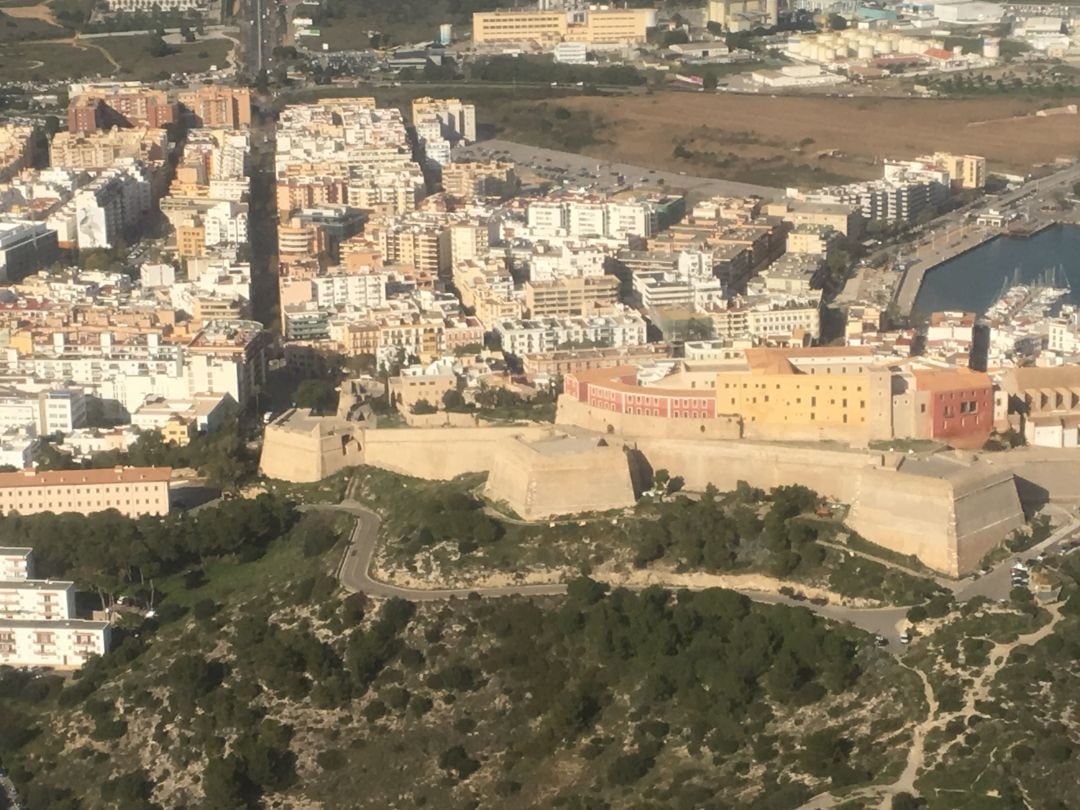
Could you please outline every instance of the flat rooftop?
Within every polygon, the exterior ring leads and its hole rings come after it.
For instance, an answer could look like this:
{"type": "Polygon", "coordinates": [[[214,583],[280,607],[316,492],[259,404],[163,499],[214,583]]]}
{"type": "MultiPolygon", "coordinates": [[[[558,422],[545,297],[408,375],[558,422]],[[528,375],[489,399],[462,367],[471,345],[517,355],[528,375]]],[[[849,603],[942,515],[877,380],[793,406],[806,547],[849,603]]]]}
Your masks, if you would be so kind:
{"type": "Polygon", "coordinates": [[[0,629],[39,628],[43,630],[58,629],[87,630],[103,630],[109,626],[109,622],[103,621],[74,619],[62,620],[44,620],[0,619],[0,629]]]}
{"type": "Polygon", "coordinates": [[[74,582],[70,581],[54,580],[16,580],[14,581],[0,581],[0,591],[25,590],[65,590],[74,587],[74,582]]]}
{"type": "Polygon", "coordinates": [[[166,467],[122,467],[122,468],[35,472],[31,471],[0,473],[0,489],[21,487],[93,485],[164,482],[171,480],[172,468],[166,467]]]}
{"type": "Polygon", "coordinates": [[[541,455],[550,456],[590,452],[600,445],[603,437],[593,436],[583,436],[563,434],[556,434],[531,441],[524,439],[520,439],[527,447],[541,455]]]}

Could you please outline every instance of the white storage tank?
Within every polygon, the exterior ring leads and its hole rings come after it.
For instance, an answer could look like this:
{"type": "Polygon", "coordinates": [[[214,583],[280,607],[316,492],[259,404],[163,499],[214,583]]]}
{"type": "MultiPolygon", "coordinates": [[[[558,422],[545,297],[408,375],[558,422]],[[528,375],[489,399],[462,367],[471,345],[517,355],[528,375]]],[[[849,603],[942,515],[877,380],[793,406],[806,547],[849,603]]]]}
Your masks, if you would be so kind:
{"type": "Polygon", "coordinates": [[[983,57],[990,59],[999,59],[1001,54],[1000,51],[1000,39],[996,38],[984,38],[983,43],[983,57]]]}

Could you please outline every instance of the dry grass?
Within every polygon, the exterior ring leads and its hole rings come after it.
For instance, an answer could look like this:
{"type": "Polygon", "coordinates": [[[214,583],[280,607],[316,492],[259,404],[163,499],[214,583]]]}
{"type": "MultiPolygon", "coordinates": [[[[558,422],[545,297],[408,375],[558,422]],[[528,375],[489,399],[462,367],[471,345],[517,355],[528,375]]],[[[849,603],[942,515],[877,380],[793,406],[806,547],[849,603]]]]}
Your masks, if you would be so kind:
{"type": "MultiPolygon", "coordinates": [[[[795,183],[814,174],[869,178],[880,176],[880,161],[886,157],[906,158],[937,150],[986,155],[993,169],[1021,171],[1075,151],[1078,119],[1074,116],[1026,117],[1047,104],[1046,100],[1013,97],[960,100],[741,96],[667,92],[638,96],[565,98],[558,103],[572,111],[589,109],[604,124],[595,135],[602,145],[586,146],[581,151],[644,166],[747,180],[767,166],[779,178],[785,169],[795,183]],[[680,143],[693,157],[677,159],[672,152],[680,143]],[[993,125],[971,125],[991,120],[993,125]]],[[[502,123],[502,137],[528,136],[530,103],[505,105],[488,116],[502,123]]],[[[1055,104],[1073,103],[1077,99],[1063,99],[1055,104]]]]}

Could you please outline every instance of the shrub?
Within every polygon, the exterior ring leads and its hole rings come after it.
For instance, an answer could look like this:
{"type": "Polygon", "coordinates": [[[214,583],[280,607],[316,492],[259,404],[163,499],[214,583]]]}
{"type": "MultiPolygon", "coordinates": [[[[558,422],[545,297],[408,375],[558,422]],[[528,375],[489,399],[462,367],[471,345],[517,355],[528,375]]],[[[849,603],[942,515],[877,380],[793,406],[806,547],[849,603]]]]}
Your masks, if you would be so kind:
{"type": "Polygon", "coordinates": [[[347,760],[345,753],[340,750],[334,749],[319,752],[316,756],[316,762],[324,771],[334,771],[339,770],[346,766],[347,760]]]}
{"type": "Polygon", "coordinates": [[[456,774],[459,779],[466,779],[479,769],[480,763],[470,757],[461,745],[450,747],[439,756],[439,767],[446,771],[456,774]]]}
{"type": "Polygon", "coordinates": [[[607,772],[608,781],[612,784],[618,786],[623,786],[632,784],[646,775],[653,765],[652,761],[638,753],[632,753],[623,755],[614,760],[607,772]]]}

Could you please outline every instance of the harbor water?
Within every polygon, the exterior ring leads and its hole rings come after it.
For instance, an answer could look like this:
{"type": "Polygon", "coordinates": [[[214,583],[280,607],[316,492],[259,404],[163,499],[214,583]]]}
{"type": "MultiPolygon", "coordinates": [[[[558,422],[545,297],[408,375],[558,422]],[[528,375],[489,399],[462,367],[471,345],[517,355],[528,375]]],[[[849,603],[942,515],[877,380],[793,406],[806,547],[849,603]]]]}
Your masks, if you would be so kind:
{"type": "Polygon", "coordinates": [[[1080,305],[1080,226],[1053,226],[1029,237],[998,237],[927,272],[915,301],[914,310],[918,314],[947,310],[973,311],[982,316],[1007,286],[1043,281],[1050,272],[1055,286],[1069,287],[1071,291],[1066,301],[1080,305]]]}

